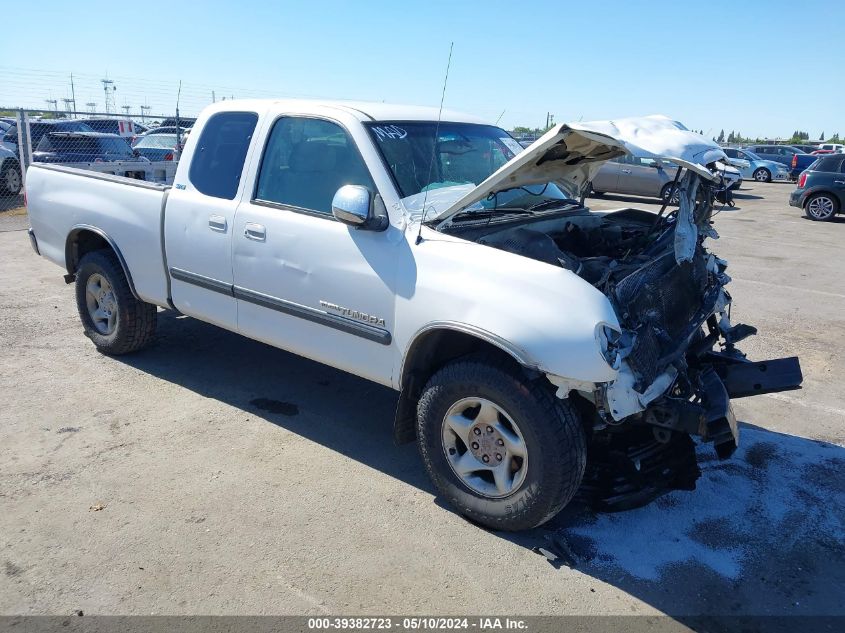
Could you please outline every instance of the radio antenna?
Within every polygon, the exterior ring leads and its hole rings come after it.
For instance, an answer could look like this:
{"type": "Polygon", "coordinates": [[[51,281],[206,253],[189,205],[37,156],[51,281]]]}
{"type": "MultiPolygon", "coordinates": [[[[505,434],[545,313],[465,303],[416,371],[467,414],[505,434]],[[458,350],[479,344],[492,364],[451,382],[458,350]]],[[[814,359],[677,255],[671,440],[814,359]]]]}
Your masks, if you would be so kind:
{"type": "Polygon", "coordinates": [[[433,140],[432,151],[429,167],[426,189],[423,201],[418,234],[415,243],[417,245],[422,241],[421,234],[423,224],[425,220],[427,196],[430,188],[432,168],[436,155],[437,142],[438,138],[446,87],[448,79],[454,42],[450,42],[450,47],[446,71],[443,84],[440,104],[436,126],[433,140]]]}

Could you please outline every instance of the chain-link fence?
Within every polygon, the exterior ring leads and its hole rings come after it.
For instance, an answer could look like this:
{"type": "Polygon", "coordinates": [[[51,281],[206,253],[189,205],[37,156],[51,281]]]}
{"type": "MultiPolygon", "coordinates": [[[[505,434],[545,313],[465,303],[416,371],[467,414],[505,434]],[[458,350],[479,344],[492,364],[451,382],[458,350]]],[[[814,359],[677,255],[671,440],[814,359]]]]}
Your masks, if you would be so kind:
{"type": "Polygon", "coordinates": [[[23,196],[27,167],[34,163],[62,165],[155,182],[170,184],[174,177],[180,153],[194,120],[175,116],[153,116],[145,113],[143,122],[129,116],[76,112],[46,113],[41,111],[0,108],[6,116],[0,116],[0,212],[24,206],[23,196]]]}

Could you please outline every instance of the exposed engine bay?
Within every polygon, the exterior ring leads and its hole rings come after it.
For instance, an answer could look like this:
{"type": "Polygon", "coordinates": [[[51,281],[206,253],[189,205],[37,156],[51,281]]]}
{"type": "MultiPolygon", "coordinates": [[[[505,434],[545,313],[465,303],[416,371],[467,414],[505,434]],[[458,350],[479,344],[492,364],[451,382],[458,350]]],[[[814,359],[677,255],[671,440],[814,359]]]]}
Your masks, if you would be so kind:
{"type": "Polygon", "coordinates": [[[735,345],[757,331],[752,326],[730,324],[727,263],[705,249],[706,238],[719,238],[711,224],[719,185],[688,171],[679,182],[681,206],[664,215],[666,204],[658,215],[634,209],[596,214],[583,207],[481,226],[472,222],[453,230],[479,243],[564,268],[593,285],[610,299],[623,331],[604,329],[605,360],[619,371],[617,379],[589,393],[575,387],[572,392],[586,418],[592,421],[591,449],[581,496],[606,509],[622,509],[636,505],[670,489],[693,489],[699,473],[691,435],[712,443],[719,458],[728,458],[737,448],[739,432],[729,399],[797,388],[803,379],[797,357],[751,363],[735,345]]]}

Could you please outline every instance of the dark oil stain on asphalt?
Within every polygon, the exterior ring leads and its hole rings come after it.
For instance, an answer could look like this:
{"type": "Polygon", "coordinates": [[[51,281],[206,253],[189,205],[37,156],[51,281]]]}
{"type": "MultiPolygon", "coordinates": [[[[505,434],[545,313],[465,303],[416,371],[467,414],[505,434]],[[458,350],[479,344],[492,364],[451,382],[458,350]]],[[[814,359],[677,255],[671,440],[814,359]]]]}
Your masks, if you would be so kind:
{"type": "Polygon", "coordinates": [[[257,408],[270,413],[279,414],[287,416],[293,416],[298,415],[299,409],[296,404],[265,398],[257,398],[250,401],[250,404],[257,408]]]}

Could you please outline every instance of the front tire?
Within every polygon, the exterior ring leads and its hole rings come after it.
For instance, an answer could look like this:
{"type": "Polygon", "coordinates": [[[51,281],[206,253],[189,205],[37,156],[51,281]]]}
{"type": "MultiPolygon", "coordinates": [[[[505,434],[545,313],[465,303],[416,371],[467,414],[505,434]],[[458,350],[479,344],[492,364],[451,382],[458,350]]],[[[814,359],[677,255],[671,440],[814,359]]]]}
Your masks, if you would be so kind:
{"type": "Polygon", "coordinates": [[[839,210],[838,202],[832,195],[825,193],[819,193],[808,198],[805,204],[805,215],[810,219],[816,221],[827,221],[833,218],[839,210]]]}
{"type": "Polygon", "coordinates": [[[154,338],[157,316],[156,306],[137,299],[132,293],[122,268],[115,254],[109,250],[100,250],[88,253],[82,257],[76,272],[76,302],[85,335],[90,338],[99,351],[111,355],[119,355],[134,352],[146,346],[154,338]]]}
{"type": "Polygon", "coordinates": [[[771,182],[772,178],[771,172],[767,169],[762,167],[757,169],[753,172],[753,179],[757,182],[763,182],[767,183],[771,182]]]}
{"type": "Polygon", "coordinates": [[[476,358],[455,360],[434,374],[424,389],[417,411],[417,438],[422,459],[432,481],[441,494],[463,515],[491,529],[513,531],[533,528],[551,519],[571,500],[580,485],[586,464],[586,436],[578,415],[570,403],[557,399],[548,385],[527,379],[518,368],[507,363],[476,358]]]}

